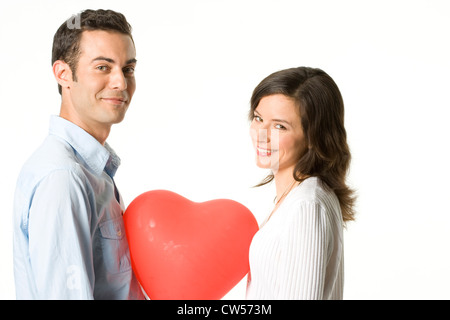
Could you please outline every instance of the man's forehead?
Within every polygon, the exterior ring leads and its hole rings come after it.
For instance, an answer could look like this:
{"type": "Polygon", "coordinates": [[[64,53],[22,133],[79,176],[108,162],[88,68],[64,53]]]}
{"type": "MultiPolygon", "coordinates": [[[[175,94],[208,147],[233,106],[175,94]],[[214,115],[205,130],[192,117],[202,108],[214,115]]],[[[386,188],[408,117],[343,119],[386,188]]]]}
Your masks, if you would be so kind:
{"type": "Polygon", "coordinates": [[[82,32],[80,43],[80,47],[81,55],[90,60],[102,57],[113,60],[112,62],[118,62],[119,58],[128,61],[135,59],[136,52],[132,38],[128,35],[116,31],[94,30],[86,30],[82,32]]]}

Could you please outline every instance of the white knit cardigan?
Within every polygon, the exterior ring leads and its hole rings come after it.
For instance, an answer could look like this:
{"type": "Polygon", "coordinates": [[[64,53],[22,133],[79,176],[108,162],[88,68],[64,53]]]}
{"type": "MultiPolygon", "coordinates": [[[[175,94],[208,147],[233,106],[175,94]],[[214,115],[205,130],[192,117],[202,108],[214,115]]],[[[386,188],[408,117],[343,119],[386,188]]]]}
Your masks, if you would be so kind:
{"type": "Polygon", "coordinates": [[[338,200],[335,194],[317,178],[312,177],[307,179],[289,193],[279,207],[270,218],[255,235],[251,243],[249,256],[250,266],[246,299],[343,299],[343,220],[338,200]]]}

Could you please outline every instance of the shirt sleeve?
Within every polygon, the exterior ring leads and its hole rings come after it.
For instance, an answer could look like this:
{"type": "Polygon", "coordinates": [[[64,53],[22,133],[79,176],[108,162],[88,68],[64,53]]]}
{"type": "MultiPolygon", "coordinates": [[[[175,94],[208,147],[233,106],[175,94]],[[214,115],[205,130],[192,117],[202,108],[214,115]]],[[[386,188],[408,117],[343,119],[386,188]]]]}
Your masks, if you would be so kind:
{"type": "Polygon", "coordinates": [[[323,210],[319,203],[313,201],[309,202],[298,202],[290,209],[293,210],[289,225],[286,231],[283,235],[284,249],[280,257],[280,265],[282,269],[279,294],[279,299],[307,299],[314,300],[323,298],[324,286],[326,269],[327,249],[327,220],[323,210]]]}
{"type": "Polygon", "coordinates": [[[29,218],[29,251],[34,281],[39,299],[93,299],[94,277],[93,259],[90,222],[91,222],[91,206],[89,200],[89,193],[84,182],[75,172],[68,170],[60,170],[52,173],[42,180],[35,192],[30,209],[29,218]]]}

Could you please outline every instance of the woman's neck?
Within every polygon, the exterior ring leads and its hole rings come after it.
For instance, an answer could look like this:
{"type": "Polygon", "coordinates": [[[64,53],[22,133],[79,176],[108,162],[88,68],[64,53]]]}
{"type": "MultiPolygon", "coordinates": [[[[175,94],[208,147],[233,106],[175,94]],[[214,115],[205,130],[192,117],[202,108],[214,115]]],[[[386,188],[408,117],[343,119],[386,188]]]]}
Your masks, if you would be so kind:
{"type": "Polygon", "coordinates": [[[277,201],[279,200],[289,192],[296,184],[296,182],[293,176],[293,170],[284,170],[276,173],[274,176],[277,198],[276,196],[277,201]]]}

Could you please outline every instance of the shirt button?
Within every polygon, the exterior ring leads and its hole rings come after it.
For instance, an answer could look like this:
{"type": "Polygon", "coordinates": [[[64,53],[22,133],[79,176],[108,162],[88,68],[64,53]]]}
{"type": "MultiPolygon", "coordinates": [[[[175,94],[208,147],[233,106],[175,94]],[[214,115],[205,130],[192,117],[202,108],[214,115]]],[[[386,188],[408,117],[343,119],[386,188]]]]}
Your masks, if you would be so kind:
{"type": "Polygon", "coordinates": [[[122,234],[121,235],[121,230],[118,230],[116,233],[116,234],[119,238],[122,234]]]}

